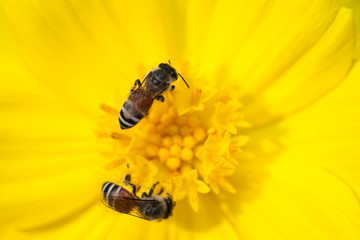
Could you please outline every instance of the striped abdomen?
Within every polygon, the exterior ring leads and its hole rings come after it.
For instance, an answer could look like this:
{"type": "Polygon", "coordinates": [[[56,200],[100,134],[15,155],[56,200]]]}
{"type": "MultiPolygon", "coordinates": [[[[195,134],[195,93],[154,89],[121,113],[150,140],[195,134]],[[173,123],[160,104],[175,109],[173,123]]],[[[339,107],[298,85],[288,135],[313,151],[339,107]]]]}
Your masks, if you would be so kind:
{"type": "Polygon", "coordinates": [[[105,201],[110,207],[117,211],[125,213],[129,213],[134,206],[134,201],[130,200],[135,198],[134,195],[124,188],[119,185],[116,184],[111,182],[105,182],[103,185],[102,189],[102,193],[105,201]]]}
{"type": "Polygon", "coordinates": [[[119,121],[121,128],[122,129],[126,129],[130,128],[134,126],[145,116],[146,116],[151,106],[153,101],[153,97],[146,91],[144,89],[140,88],[131,93],[129,97],[125,102],[120,112],[119,117],[119,121]]]}

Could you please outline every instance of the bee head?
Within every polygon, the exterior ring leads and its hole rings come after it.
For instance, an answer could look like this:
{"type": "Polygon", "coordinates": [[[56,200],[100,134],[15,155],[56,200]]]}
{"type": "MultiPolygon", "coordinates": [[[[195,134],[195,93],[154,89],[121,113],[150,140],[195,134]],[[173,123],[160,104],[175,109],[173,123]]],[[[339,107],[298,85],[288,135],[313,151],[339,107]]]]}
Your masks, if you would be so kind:
{"type": "Polygon", "coordinates": [[[167,210],[164,216],[164,219],[167,219],[172,213],[173,208],[176,204],[172,199],[171,195],[170,197],[166,197],[165,200],[165,202],[167,206],[167,210]]]}
{"type": "MultiPolygon", "coordinates": [[[[168,64],[164,63],[160,63],[162,64],[159,64],[159,68],[164,69],[169,73],[171,77],[173,77],[176,81],[178,77],[179,76],[180,76],[188,88],[190,88],[188,84],[182,76],[178,73],[177,72],[175,69],[168,64]]],[[[170,64],[170,59],[169,62],[170,64]]]]}
{"type": "Polygon", "coordinates": [[[177,80],[178,76],[178,74],[175,69],[168,64],[164,63],[160,63],[162,64],[159,64],[159,68],[165,69],[170,75],[172,77],[176,80],[177,80]]]}

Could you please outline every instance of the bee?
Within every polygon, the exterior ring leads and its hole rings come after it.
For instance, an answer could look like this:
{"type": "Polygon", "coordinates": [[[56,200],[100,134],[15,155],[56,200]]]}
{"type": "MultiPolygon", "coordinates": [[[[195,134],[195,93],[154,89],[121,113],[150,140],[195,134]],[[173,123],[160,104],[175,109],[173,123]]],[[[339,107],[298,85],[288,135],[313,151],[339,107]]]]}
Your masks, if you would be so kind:
{"type": "Polygon", "coordinates": [[[156,186],[159,182],[155,183],[152,187],[148,193],[143,192],[140,199],[136,194],[136,186],[130,182],[131,178],[128,174],[123,182],[124,184],[132,187],[132,193],[126,189],[121,186],[111,182],[105,182],[102,187],[102,193],[104,198],[103,203],[108,207],[118,212],[124,213],[148,220],[158,220],[167,219],[172,213],[175,203],[170,195],[167,197],[163,197],[159,195],[164,191],[162,189],[158,194],[154,195],[154,190],[156,186]]]}
{"type": "Polygon", "coordinates": [[[148,114],[148,112],[152,105],[154,100],[164,102],[165,98],[162,94],[170,89],[174,91],[175,87],[172,83],[177,80],[178,76],[182,78],[187,87],[189,88],[189,86],[183,77],[172,67],[168,64],[164,63],[160,63],[158,67],[148,72],[142,82],[138,79],[135,81],[134,86],[131,90],[130,94],[121,109],[119,116],[119,121],[121,129],[127,129],[132,127],[136,125],[142,118],[148,114]]]}

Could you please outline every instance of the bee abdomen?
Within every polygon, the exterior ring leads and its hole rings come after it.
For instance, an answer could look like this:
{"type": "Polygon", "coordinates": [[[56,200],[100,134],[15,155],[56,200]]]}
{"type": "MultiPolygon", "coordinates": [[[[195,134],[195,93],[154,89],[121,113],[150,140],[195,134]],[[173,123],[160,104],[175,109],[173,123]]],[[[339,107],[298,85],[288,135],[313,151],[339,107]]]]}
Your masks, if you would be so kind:
{"type": "Polygon", "coordinates": [[[130,113],[133,112],[128,110],[128,109],[130,106],[125,103],[122,108],[119,115],[119,122],[122,130],[123,129],[127,129],[132,127],[136,125],[143,117],[144,116],[140,114],[136,116],[130,113]]]}
{"type": "Polygon", "coordinates": [[[117,196],[122,188],[122,187],[118,185],[111,182],[105,182],[102,187],[102,193],[105,200],[108,201],[109,197],[113,196],[117,196]]]}

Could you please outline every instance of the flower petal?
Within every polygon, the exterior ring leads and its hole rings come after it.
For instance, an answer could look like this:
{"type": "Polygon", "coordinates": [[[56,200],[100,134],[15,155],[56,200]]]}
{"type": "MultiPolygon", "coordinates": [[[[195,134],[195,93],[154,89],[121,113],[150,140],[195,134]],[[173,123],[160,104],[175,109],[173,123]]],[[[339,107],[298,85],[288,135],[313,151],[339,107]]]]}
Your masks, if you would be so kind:
{"type": "MultiPolygon", "coordinates": [[[[89,111],[95,111],[99,103],[105,101],[109,104],[117,107],[127,96],[136,78],[143,78],[147,71],[170,58],[165,47],[164,31],[169,29],[162,26],[167,22],[151,16],[159,11],[164,12],[169,9],[160,10],[159,7],[170,8],[174,6],[155,3],[130,3],[114,1],[95,1],[91,3],[79,1],[71,1],[57,0],[52,2],[40,1],[12,1],[7,3],[5,7],[9,25],[24,57],[26,63],[31,71],[43,84],[69,101],[89,111]],[[147,56],[153,56],[151,62],[147,56]]],[[[170,12],[168,17],[175,18],[170,12]]]]}
{"type": "Polygon", "coordinates": [[[255,125],[260,125],[268,122],[271,120],[278,120],[307,106],[320,98],[331,90],[341,82],[346,75],[352,64],[354,45],[354,27],[352,22],[351,13],[349,10],[342,9],[331,25],[324,34],[311,49],[310,49],[290,67],[279,74],[274,82],[261,90],[259,89],[255,90],[256,96],[246,104],[245,113],[250,122],[255,125]],[[259,109],[267,109],[268,112],[265,113],[259,109]]]}
{"type": "MultiPolygon", "coordinates": [[[[181,61],[191,60],[191,74],[198,78],[215,78],[220,84],[225,76],[236,81],[240,80],[246,94],[257,94],[257,98],[251,104],[249,114],[257,122],[258,104],[266,104],[274,110],[268,114],[271,118],[291,112],[311,102],[337,84],[346,73],[351,64],[348,52],[354,48],[353,35],[341,34],[344,27],[352,28],[351,14],[347,12],[345,17],[336,17],[340,6],[334,1],[328,1],[288,3],[284,2],[274,3],[259,2],[251,3],[226,1],[204,4],[193,3],[185,7],[178,7],[176,3],[160,3],[156,1],[147,3],[131,4],[110,1],[101,3],[96,1],[90,4],[57,0],[47,4],[43,1],[28,3],[11,1],[6,8],[10,25],[30,69],[44,84],[67,99],[84,108],[94,110],[98,103],[105,100],[119,108],[127,95],[129,87],[136,78],[142,78],[146,70],[171,57],[175,58],[175,65],[181,61]],[[321,83],[321,87],[305,97],[297,95],[299,89],[308,85],[308,81],[313,81],[314,77],[321,83]],[[184,24],[180,24],[179,19],[188,16],[188,32],[193,32],[200,27],[204,29],[195,35],[188,34],[184,24]],[[208,24],[191,26],[190,20],[201,15],[208,24]],[[333,71],[333,81],[321,81],[328,78],[320,70],[330,67],[333,71]],[[186,35],[195,36],[188,39],[192,41],[186,53],[186,35]],[[329,55],[335,57],[325,66],[321,63],[329,55]],[[303,69],[309,69],[308,74],[298,78],[303,69]],[[277,84],[269,90],[265,90],[278,78],[277,84]],[[161,12],[158,19],[151,16],[154,12],[161,12]],[[144,32],[145,40],[137,35],[138,31],[144,32]],[[290,102],[289,106],[278,107],[283,102],[290,102]],[[344,63],[335,65],[340,68],[334,67],[335,59],[344,63]],[[331,28],[337,28],[338,32],[332,34],[331,28]],[[292,69],[291,65],[299,65],[296,69],[292,69]],[[207,34],[199,34],[207,29],[207,34]],[[182,56],[190,56],[184,60],[182,56]],[[112,94],[116,94],[116,102],[112,94]]],[[[263,121],[267,121],[268,117],[262,117],[263,121]]]]}
{"type": "Polygon", "coordinates": [[[333,91],[315,104],[298,114],[291,117],[279,124],[270,127],[258,130],[250,134],[250,139],[254,139],[259,135],[272,137],[272,147],[265,147],[257,150],[257,154],[268,152],[268,162],[274,162],[268,167],[262,160],[262,154],[252,160],[258,163],[257,171],[260,171],[261,166],[269,171],[261,180],[261,191],[258,185],[248,187],[237,191],[243,193],[233,200],[236,201],[243,201],[241,214],[236,218],[245,238],[254,239],[272,238],[281,239],[358,239],[360,235],[360,199],[358,194],[360,190],[359,165],[359,121],[360,111],[359,86],[360,65],[356,65],[346,80],[333,91]],[[262,232],[258,231],[253,227],[262,225],[262,232]]]}
{"type": "Polygon", "coordinates": [[[221,211],[219,211],[217,203],[204,199],[203,205],[200,206],[200,212],[195,214],[186,201],[183,201],[176,206],[175,211],[176,216],[159,223],[150,222],[124,214],[115,213],[108,209],[100,203],[96,204],[74,221],[70,221],[65,225],[54,228],[35,229],[26,231],[20,231],[13,229],[8,229],[1,234],[4,239],[19,239],[23,238],[32,239],[70,239],[74,238],[105,239],[119,239],[119,237],[126,239],[154,239],[158,238],[165,239],[187,239],[191,238],[198,239],[210,238],[212,237],[217,238],[224,237],[228,239],[234,239],[239,237],[239,233],[226,221],[222,221],[223,217],[221,211]],[[204,206],[211,206],[212,211],[210,211],[204,206]],[[141,229],[141,231],[136,231],[136,229],[141,229]]]}
{"type": "Polygon", "coordinates": [[[92,122],[85,120],[84,115],[75,110],[66,103],[51,95],[37,83],[33,82],[25,76],[17,81],[22,84],[16,89],[9,85],[5,85],[0,91],[0,103],[2,107],[0,129],[1,135],[0,140],[2,144],[0,149],[1,163],[0,177],[2,196],[0,203],[2,224],[10,224],[15,223],[23,228],[36,227],[69,216],[75,215],[99,198],[99,182],[104,181],[101,174],[102,164],[95,143],[95,136],[91,130],[93,126],[92,122]]]}
{"type": "Polygon", "coordinates": [[[220,86],[226,85],[227,88],[232,88],[236,85],[243,90],[243,101],[245,108],[245,115],[251,124],[260,125],[267,123],[272,120],[281,118],[302,108],[317,100],[341,82],[352,65],[355,45],[355,30],[351,11],[342,7],[337,1],[329,1],[277,1],[273,2],[265,1],[248,2],[244,1],[225,1],[217,2],[215,6],[206,8],[211,14],[206,19],[210,22],[208,33],[201,39],[207,44],[200,44],[199,51],[191,54],[199,57],[191,61],[198,62],[196,78],[201,79],[206,78],[220,86]],[[227,84],[223,79],[231,79],[227,84]]]}
{"type": "Polygon", "coordinates": [[[358,80],[360,76],[360,65],[358,63],[345,81],[325,98],[312,106],[297,116],[288,119],[281,124],[280,127],[286,129],[291,127],[291,131],[284,137],[283,141],[287,148],[289,148],[288,153],[292,158],[301,159],[306,162],[312,162],[317,164],[334,173],[347,182],[358,192],[360,192],[360,178],[358,172],[360,167],[359,163],[360,151],[358,147],[360,142],[360,96],[359,98],[360,85],[358,80]]]}
{"type": "Polygon", "coordinates": [[[351,189],[332,175],[317,166],[292,159],[287,156],[283,156],[270,169],[271,178],[263,185],[261,196],[257,198],[252,202],[244,204],[241,215],[238,216],[238,222],[245,239],[293,239],[358,239],[360,236],[360,214],[359,201],[355,197],[351,189]],[[257,231],[260,225],[262,231],[257,231]]]}
{"type": "MultiPolygon", "coordinates": [[[[360,2],[356,0],[340,0],[341,3],[346,7],[353,9],[353,11],[354,19],[357,30],[357,39],[359,39],[360,37],[360,2]]],[[[360,43],[358,40],[356,44],[356,48],[355,57],[358,59],[360,56],[360,43]]]]}

